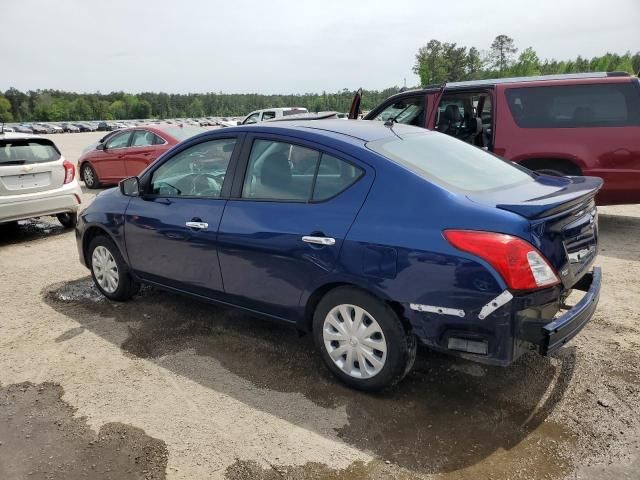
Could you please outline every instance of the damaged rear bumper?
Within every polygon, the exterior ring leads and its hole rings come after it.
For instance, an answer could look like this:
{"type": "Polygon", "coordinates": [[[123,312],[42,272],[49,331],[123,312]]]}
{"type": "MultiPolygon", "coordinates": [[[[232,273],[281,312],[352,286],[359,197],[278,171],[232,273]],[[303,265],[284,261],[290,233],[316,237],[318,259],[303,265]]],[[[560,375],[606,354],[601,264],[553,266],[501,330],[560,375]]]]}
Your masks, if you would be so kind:
{"type": "Polygon", "coordinates": [[[543,338],[540,347],[540,353],[546,355],[553,352],[565,344],[580,332],[585,325],[592,317],[596,309],[599,299],[602,280],[602,275],[600,267],[595,267],[592,272],[587,273],[573,289],[587,292],[582,299],[572,308],[568,311],[543,327],[543,338]]]}

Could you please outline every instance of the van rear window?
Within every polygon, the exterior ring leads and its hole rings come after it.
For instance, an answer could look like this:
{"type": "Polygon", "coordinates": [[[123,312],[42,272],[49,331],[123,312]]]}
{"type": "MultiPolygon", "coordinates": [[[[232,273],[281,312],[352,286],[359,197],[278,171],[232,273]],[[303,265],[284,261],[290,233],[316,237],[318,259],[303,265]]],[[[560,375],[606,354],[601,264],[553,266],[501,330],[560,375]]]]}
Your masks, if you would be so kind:
{"type": "Polygon", "coordinates": [[[523,128],[565,128],[608,127],[640,125],[640,87],[630,82],[628,83],[591,84],[577,85],[512,88],[505,90],[510,110],[517,125],[523,128]]]}
{"type": "Polygon", "coordinates": [[[60,159],[60,153],[52,142],[46,139],[19,139],[0,139],[0,165],[17,165],[50,162],[60,159]]]}

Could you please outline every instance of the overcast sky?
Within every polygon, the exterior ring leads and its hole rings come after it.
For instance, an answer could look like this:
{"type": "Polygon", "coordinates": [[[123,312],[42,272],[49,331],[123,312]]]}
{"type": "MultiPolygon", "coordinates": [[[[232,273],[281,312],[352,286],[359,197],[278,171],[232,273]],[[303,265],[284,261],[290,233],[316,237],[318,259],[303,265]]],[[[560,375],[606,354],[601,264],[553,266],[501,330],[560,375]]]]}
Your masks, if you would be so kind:
{"type": "Polygon", "coordinates": [[[222,0],[99,0],[0,0],[0,91],[12,86],[23,90],[49,88],[86,92],[135,91],[299,93],[363,88],[378,89],[401,84],[416,85],[419,79],[411,71],[417,49],[433,38],[487,50],[496,34],[509,34],[521,50],[532,45],[542,59],[600,55],[608,51],[620,53],[640,50],[640,0],[502,0],[498,1],[354,0],[222,0]]]}

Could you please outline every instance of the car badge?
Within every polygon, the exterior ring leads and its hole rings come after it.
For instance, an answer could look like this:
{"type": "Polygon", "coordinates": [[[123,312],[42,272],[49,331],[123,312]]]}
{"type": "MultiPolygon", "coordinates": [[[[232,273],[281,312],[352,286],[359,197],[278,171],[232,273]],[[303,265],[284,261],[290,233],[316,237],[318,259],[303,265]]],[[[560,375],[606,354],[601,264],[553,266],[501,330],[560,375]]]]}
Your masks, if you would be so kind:
{"type": "Polygon", "coordinates": [[[24,172],[28,172],[33,170],[33,166],[32,166],[26,165],[28,166],[23,166],[22,169],[24,172]]]}

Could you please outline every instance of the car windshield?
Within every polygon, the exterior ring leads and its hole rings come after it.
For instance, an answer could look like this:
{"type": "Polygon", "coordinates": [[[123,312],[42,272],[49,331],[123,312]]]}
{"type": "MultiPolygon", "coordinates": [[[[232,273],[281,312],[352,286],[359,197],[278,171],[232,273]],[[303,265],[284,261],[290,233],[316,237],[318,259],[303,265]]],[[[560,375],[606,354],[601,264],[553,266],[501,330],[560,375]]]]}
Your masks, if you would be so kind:
{"type": "Polygon", "coordinates": [[[54,161],[60,159],[60,154],[51,141],[44,139],[0,139],[0,165],[15,165],[39,163],[54,161]]]}
{"type": "Polygon", "coordinates": [[[427,132],[395,138],[380,140],[367,143],[369,149],[403,166],[418,175],[434,183],[450,190],[465,193],[479,193],[507,188],[533,181],[531,174],[522,168],[488,153],[481,149],[446,135],[432,132],[427,132]]]}
{"type": "Polygon", "coordinates": [[[197,127],[183,127],[177,126],[175,127],[168,127],[163,129],[165,132],[175,138],[176,140],[181,141],[185,140],[196,135],[207,131],[206,129],[197,127]]]}

